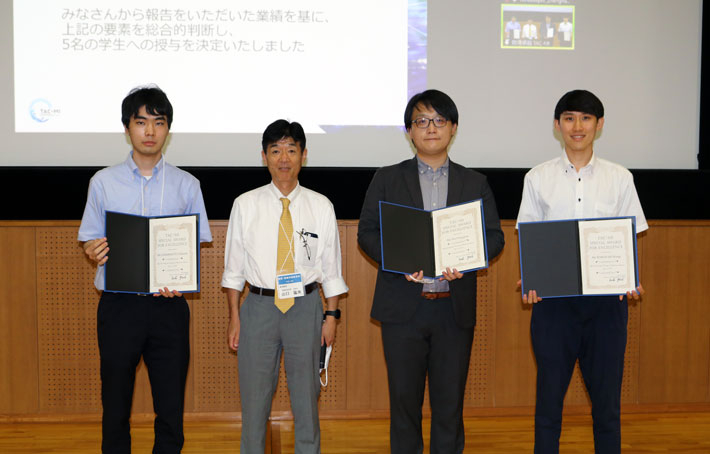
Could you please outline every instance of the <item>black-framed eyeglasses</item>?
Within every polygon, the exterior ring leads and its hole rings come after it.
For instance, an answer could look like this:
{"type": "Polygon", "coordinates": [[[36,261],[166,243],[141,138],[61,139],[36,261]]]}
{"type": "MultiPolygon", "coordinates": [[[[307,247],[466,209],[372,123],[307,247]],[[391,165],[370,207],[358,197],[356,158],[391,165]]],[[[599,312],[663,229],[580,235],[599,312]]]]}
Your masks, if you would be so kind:
{"type": "Polygon", "coordinates": [[[448,119],[438,116],[434,118],[419,117],[411,122],[418,128],[423,129],[427,129],[432,121],[434,123],[435,127],[440,128],[444,127],[448,123],[448,119]]]}

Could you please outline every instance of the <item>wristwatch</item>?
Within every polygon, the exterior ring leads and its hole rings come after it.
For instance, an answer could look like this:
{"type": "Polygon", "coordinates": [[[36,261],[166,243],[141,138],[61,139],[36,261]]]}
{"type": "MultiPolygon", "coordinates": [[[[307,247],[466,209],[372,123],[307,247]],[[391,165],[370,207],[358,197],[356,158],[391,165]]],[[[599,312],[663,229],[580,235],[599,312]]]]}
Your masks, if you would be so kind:
{"type": "Polygon", "coordinates": [[[341,313],[340,309],[337,309],[333,311],[326,310],[324,313],[323,319],[325,320],[326,316],[331,315],[329,316],[333,316],[336,320],[339,319],[340,319],[341,313]]]}

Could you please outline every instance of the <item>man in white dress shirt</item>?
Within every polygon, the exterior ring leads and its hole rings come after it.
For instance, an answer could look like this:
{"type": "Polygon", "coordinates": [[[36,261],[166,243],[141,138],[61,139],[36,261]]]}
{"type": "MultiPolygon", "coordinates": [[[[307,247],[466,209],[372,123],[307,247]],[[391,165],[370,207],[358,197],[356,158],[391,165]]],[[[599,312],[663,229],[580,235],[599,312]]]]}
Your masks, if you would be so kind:
{"type": "Polygon", "coordinates": [[[533,23],[532,19],[529,19],[525,25],[524,24],[522,32],[524,40],[525,39],[538,39],[537,26],[533,23]]]}
{"type": "Polygon", "coordinates": [[[241,454],[260,454],[264,453],[266,426],[278,377],[282,349],[294,421],[295,453],[320,453],[320,436],[317,402],[320,389],[319,374],[319,357],[321,344],[332,345],[340,312],[337,308],[339,296],[348,290],[342,275],[338,228],[332,204],[326,197],[299,185],[298,175],[307,155],[305,135],[300,123],[277,120],[265,129],[262,140],[262,157],[272,177],[271,183],[243,194],[235,200],[230,217],[225,249],[225,268],[221,285],[227,289],[230,318],[228,333],[229,347],[238,353],[239,386],[242,405],[242,423],[241,454]],[[240,308],[238,303],[246,281],[251,289],[240,308]],[[320,282],[327,306],[325,314],[318,288],[320,282]]]}
{"type": "MultiPolygon", "coordinates": [[[[558,454],[564,399],[577,359],[591,400],[596,454],[620,454],[620,403],[628,318],[627,298],[638,299],[644,288],[640,287],[624,296],[586,296],[540,299],[534,289],[521,297],[525,303],[536,303],[532,308],[531,336],[537,367],[537,383],[535,425],[535,454],[558,454]]],[[[598,157],[592,149],[596,134],[601,131],[604,123],[604,109],[600,100],[588,90],[575,90],[564,94],[555,108],[554,126],[564,141],[565,149],[561,156],[536,166],[526,174],[518,222],[607,217],[634,216],[637,234],[648,228],[630,172],[623,167],[598,157]]]]}
{"type": "Polygon", "coordinates": [[[559,39],[561,43],[566,46],[570,45],[572,39],[572,35],[574,27],[567,17],[564,17],[562,22],[558,25],[559,39]]]}

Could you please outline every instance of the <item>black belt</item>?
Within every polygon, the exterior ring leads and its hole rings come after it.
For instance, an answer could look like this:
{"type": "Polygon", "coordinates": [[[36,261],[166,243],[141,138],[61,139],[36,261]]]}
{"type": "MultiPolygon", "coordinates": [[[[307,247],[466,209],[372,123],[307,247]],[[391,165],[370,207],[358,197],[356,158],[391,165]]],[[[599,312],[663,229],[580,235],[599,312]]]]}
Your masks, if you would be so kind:
{"type": "MultiPolygon", "coordinates": [[[[275,296],[275,289],[267,289],[254,286],[249,283],[249,289],[250,293],[256,294],[264,296],[268,296],[272,297],[275,296]]],[[[305,286],[305,294],[310,294],[314,290],[318,288],[318,283],[314,281],[314,282],[310,283],[305,286]]]]}

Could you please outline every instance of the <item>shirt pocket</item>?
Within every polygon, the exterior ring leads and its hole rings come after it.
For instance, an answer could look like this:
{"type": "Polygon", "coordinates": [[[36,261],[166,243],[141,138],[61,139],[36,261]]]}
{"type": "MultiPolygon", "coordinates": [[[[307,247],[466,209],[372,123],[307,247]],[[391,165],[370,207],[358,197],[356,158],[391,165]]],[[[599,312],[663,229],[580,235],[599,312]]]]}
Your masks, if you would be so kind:
{"type": "Polygon", "coordinates": [[[595,217],[613,217],[617,216],[617,212],[616,203],[612,201],[613,202],[607,202],[599,201],[595,203],[594,208],[595,217]]]}
{"type": "Polygon", "coordinates": [[[294,239],[294,248],[296,251],[297,266],[314,267],[316,263],[316,258],[318,254],[319,240],[318,234],[304,229],[299,230],[301,231],[295,232],[294,239]]]}

